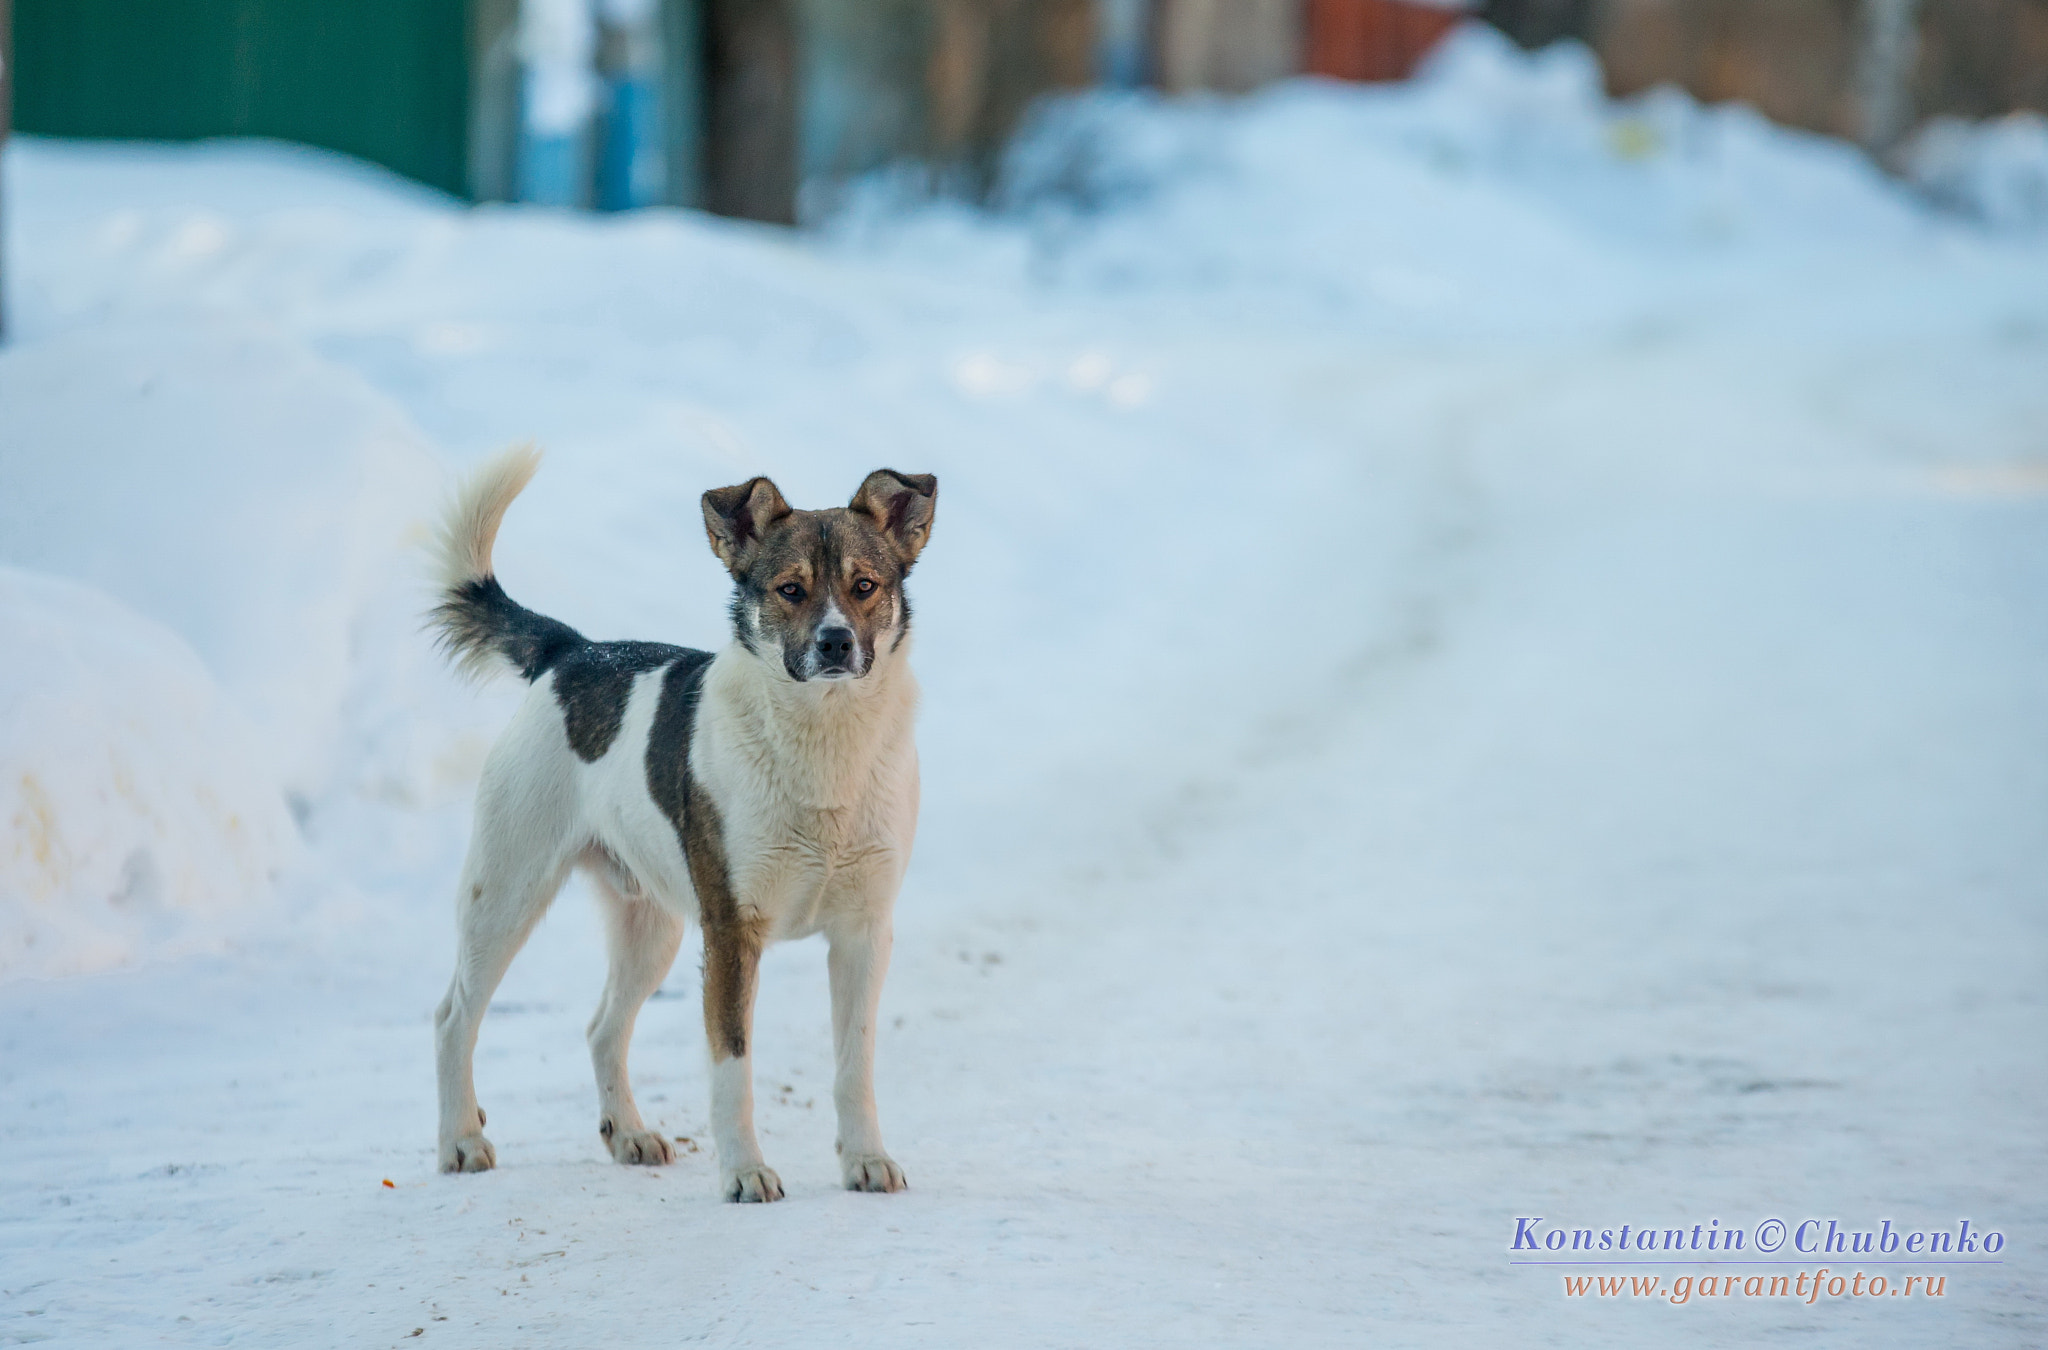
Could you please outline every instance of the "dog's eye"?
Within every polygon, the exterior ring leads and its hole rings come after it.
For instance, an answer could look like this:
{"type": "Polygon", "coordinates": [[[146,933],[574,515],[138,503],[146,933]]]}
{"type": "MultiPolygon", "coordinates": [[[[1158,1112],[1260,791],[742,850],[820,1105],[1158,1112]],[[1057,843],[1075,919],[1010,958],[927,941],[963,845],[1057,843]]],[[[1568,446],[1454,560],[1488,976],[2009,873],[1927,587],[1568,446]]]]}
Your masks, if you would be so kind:
{"type": "Polygon", "coordinates": [[[873,592],[877,585],[870,579],[863,578],[855,582],[854,589],[857,594],[865,596],[873,592]]]}
{"type": "Polygon", "coordinates": [[[791,601],[797,601],[802,599],[804,595],[804,590],[798,583],[786,583],[778,588],[778,593],[791,601]]]}

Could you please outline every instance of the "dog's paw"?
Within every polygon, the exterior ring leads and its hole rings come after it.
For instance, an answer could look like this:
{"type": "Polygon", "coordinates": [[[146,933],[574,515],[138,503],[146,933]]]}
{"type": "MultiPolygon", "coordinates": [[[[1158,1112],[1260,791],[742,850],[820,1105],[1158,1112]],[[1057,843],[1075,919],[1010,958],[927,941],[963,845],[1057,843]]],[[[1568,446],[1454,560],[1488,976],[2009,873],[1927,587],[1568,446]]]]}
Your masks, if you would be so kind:
{"type": "Polygon", "coordinates": [[[867,1192],[897,1192],[907,1189],[907,1180],[899,1165],[883,1153],[842,1158],[842,1169],[846,1190],[867,1192]]]}
{"type": "Polygon", "coordinates": [[[493,1146],[479,1131],[441,1142],[439,1153],[440,1171],[448,1173],[479,1172],[492,1169],[495,1165],[495,1152],[493,1146]]]}
{"type": "Polygon", "coordinates": [[[674,1147],[667,1139],[652,1131],[607,1131],[601,1128],[600,1133],[605,1139],[615,1161],[619,1163],[658,1166],[671,1164],[674,1160],[674,1147]]]}
{"type": "Polygon", "coordinates": [[[722,1174],[722,1192],[726,1200],[744,1203],[763,1203],[781,1200],[785,1195],[777,1173],[765,1165],[757,1165],[722,1174]]]}

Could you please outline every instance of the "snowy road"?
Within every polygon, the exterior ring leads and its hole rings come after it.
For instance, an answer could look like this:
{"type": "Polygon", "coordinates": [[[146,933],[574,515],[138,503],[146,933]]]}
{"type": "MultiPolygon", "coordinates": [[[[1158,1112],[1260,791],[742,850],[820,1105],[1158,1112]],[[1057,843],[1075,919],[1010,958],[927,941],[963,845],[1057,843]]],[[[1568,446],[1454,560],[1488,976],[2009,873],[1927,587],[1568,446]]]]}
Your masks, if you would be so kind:
{"type": "MultiPolygon", "coordinates": [[[[1696,351],[1613,361],[1469,422],[1450,591],[1416,594],[1405,640],[1361,655],[1323,701],[1258,725],[1184,789],[1142,805],[1144,849],[1008,875],[968,917],[919,880],[905,900],[880,1089],[914,1191],[888,1199],[833,1190],[821,959],[807,947],[778,953],[763,996],[764,1139],[792,1194],[768,1211],[718,1205],[701,1152],[660,1173],[610,1166],[592,1135],[580,1031],[602,970],[594,932],[572,896],[528,951],[487,1024],[479,1075],[505,1167],[483,1178],[432,1175],[427,1008],[437,963],[394,950],[389,966],[262,977],[220,966],[7,988],[10,1332],[80,1342],[396,1343],[417,1325],[449,1344],[1170,1344],[1465,1343],[1518,1330],[1555,1343],[1800,1342],[2026,1344],[2036,1339],[2044,1117],[2041,886],[2048,791],[2044,501],[2031,480],[1894,462],[1852,444],[1823,464],[1774,444],[1767,388],[1741,462],[1683,472],[1726,367],[1696,351]],[[1503,1248],[1519,1214],[1598,1224],[1817,1215],[2002,1226],[2015,1262],[1954,1273],[1946,1304],[1690,1307],[1567,1306],[1554,1273],[1510,1269],[1503,1248]],[[1653,467],[1582,452],[1572,432],[1615,385],[1648,380],[1669,392],[1632,430],[1674,448],[1653,467]]],[[[704,1091],[692,978],[680,971],[635,1042],[643,1096],[671,1133],[701,1134],[704,1091]]]]}
{"type": "MultiPolygon", "coordinates": [[[[762,1143],[790,1195],[774,1207],[721,1205],[705,1151],[656,1170],[605,1161],[582,1033],[604,969],[592,915],[572,888],[515,966],[484,1025],[477,1074],[501,1168],[470,1178],[434,1174],[429,1013],[446,977],[461,796],[406,786],[388,727],[451,718],[450,745],[502,715],[411,656],[409,619],[352,638],[361,676],[336,714],[381,776],[310,799],[311,866],[289,914],[212,954],[0,990],[0,1339],[61,1345],[920,1346],[1680,1344],[2035,1345],[2047,1339],[2048,1013],[2048,264],[1943,239],[1636,297],[1623,315],[1539,335],[1417,339],[1203,309],[937,287],[869,259],[689,227],[377,214],[368,199],[262,216],[221,186],[279,184],[225,160],[206,215],[169,201],[141,170],[42,153],[28,192],[27,342],[0,360],[0,424],[51,438],[121,412],[135,361],[175,384],[222,353],[273,349],[422,426],[456,462],[535,429],[556,455],[505,527],[507,585],[591,631],[706,641],[720,602],[685,520],[704,479],[766,461],[812,499],[905,445],[945,486],[919,589],[928,809],[900,915],[878,1067],[883,1126],[913,1189],[882,1197],[835,1190],[822,949],[799,943],[766,962],[757,1035],[762,1143]],[[1511,1265],[1516,1216],[1587,1229],[1804,1220],[2003,1232],[2000,1263],[1950,1268],[1943,1299],[1565,1298],[1560,1271],[1511,1265]],[[579,311],[555,288],[621,257],[690,278],[642,298],[625,280],[579,311]],[[1020,616],[1051,638],[1018,670],[982,657],[1020,616]],[[98,407],[48,372],[111,390],[98,407]]],[[[707,1092],[693,961],[642,1014],[633,1071],[650,1122],[702,1142],[707,1092]]],[[[140,606],[148,588],[85,557],[73,569],[140,606]]],[[[59,569],[57,530],[0,560],[59,569]]]]}

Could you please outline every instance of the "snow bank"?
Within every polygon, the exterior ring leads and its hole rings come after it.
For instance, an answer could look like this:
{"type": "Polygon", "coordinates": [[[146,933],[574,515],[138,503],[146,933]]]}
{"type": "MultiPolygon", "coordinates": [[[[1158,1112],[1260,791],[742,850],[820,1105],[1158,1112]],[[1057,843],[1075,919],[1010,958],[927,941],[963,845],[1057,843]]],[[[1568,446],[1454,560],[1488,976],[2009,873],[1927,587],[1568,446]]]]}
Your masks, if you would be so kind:
{"type": "Polygon", "coordinates": [[[1953,117],[1934,118],[1907,146],[1904,165],[1911,179],[1937,201],[1997,228],[2028,230],[2048,229],[2048,118],[2028,110],[1977,124],[1953,117]]]}
{"type": "Polygon", "coordinates": [[[856,190],[830,229],[837,237],[928,266],[941,258],[968,269],[1014,268],[1074,291],[1228,300],[1236,309],[1290,298],[1296,317],[1323,315],[1348,326],[1491,333],[1568,329],[1617,317],[1659,288],[1702,284],[1703,267],[1770,254],[1809,256],[1851,246],[1893,247],[1929,229],[1930,215],[1848,143],[1777,127],[1742,105],[1708,107],[1671,88],[1623,102],[1606,97],[1595,57],[1576,43],[1523,54],[1491,28],[1473,23],[1452,34],[1410,83],[1364,86],[1295,79],[1243,99],[1165,99],[1150,93],[1099,91],[1043,104],[1007,159],[998,221],[960,207],[917,203],[918,184],[885,174],[856,190]],[[989,241],[1008,232],[1024,240],[1006,253],[989,241]]]}
{"type": "MultiPolygon", "coordinates": [[[[133,302],[147,317],[103,324],[67,323],[59,333],[0,350],[0,563],[75,578],[171,629],[218,678],[223,697],[262,740],[271,789],[284,795],[332,880],[315,909],[326,918],[425,868],[445,866],[461,835],[445,816],[465,803],[504,700],[477,696],[454,682],[419,631],[427,590],[419,547],[446,482],[436,454],[402,409],[357,375],[251,314],[159,316],[141,287],[133,302]]],[[[83,282],[121,290],[119,272],[79,268],[83,282]]],[[[93,865],[120,866],[127,854],[111,844],[92,846],[93,865]]],[[[120,959],[142,961],[169,950],[122,940],[120,959]]],[[[230,846],[194,839],[202,852],[230,846]]]]}
{"type": "MultiPolygon", "coordinates": [[[[459,210],[457,199],[384,168],[344,154],[287,141],[217,139],[189,142],[47,140],[17,133],[10,137],[4,161],[7,175],[7,222],[24,242],[57,243],[48,233],[54,228],[86,228],[104,237],[137,233],[150,210],[174,207],[227,220],[279,215],[307,222],[323,210],[345,210],[357,224],[459,210]],[[22,177],[30,160],[34,165],[31,177],[22,177]]],[[[206,252],[206,239],[195,234],[184,241],[186,252],[206,252]]],[[[35,269],[9,279],[11,284],[33,281],[35,269]]]]}
{"type": "Polygon", "coordinates": [[[175,629],[206,661],[264,736],[294,791],[314,796],[335,772],[336,721],[358,678],[358,619],[403,583],[408,539],[422,531],[441,482],[434,458],[405,416],[361,381],[271,332],[218,323],[207,327],[137,325],[110,332],[79,333],[10,350],[0,362],[0,562],[82,579],[175,629]]]}
{"type": "Polygon", "coordinates": [[[213,946],[266,906],[279,873],[297,852],[297,837],[273,759],[255,729],[220,688],[191,648],[170,631],[87,585],[0,566],[0,618],[16,656],[0,666],[0,818],[8,822],[6,851],[0,854],[0,977],[68,975],[213,946]]]}

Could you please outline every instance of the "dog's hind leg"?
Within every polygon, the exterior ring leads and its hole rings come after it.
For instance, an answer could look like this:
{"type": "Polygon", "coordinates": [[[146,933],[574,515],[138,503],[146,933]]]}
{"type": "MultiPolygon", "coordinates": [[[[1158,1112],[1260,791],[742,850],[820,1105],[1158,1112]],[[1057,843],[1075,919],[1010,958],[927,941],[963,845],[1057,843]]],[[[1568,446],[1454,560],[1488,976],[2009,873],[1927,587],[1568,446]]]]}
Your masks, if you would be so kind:
{"type": "Polygon", "coordinates": [[[607,856],[585,866],[603,911],[609,956],[609,974],[600,1004],[587,1031],[600,1100],[600,1133],[616,1162],[656,1165],[671,1163],[675,1155],[669,1140],[645,1127],[630,1088],[627,1065],[629,1045],[639,1010],[671,969],[683,934],[683,922],[653,900],[607,856]]]}
{"type": "Polygon", "coordinates": [[[473,1058],[479,1026],[491,998],[511,962],[563,884],[568,862],[555,854],[520,850],[509,856],[491,844],[507,832],[489,830],[482,819],[464,868],[458,899],[458,954],[449,989],[435,1014],[439,1118],[438,1162],[442,1172],[486,1171],[495,1165],[494,1148],[483,1135],[484,1114],[475,1100],[473,1058]]]}

